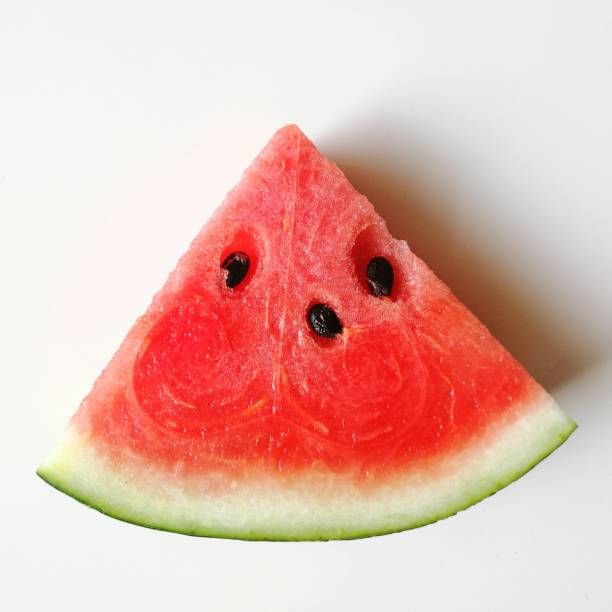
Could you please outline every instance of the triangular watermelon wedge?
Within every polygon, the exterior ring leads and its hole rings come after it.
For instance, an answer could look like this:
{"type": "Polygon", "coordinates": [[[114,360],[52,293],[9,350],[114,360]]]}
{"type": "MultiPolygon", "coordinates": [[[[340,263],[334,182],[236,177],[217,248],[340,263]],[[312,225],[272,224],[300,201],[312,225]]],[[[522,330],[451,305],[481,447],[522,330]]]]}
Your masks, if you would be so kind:
{"type": "Polygon", "coordinates": [[[355,190],[337,167],[324,158],[296,126],[288,126],[278,131],[197,237],[145,314],[137,322],[71,421],[64,439],[37,472],[51,485],[111,516],[141,525],[189,534],[247,539],[297,540],[354,538],[409,529],[450,516],[514,481],[559,446],[577,426],[404,243],[393,238],[367,199],[355,190]]]}

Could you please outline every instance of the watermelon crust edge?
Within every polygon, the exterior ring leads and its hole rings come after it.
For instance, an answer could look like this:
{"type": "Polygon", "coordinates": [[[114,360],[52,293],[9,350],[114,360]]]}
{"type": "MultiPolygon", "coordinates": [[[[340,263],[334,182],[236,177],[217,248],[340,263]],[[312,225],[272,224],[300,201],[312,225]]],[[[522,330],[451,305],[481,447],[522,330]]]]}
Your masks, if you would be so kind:
{"type": "Polygon", "coordinates": [[[353,539],[386,534],[417,528],[451,516],[490,496],[522,476],[559,447],[577,427],[576,423],[564,414],[549,395],[544,392],[520,410],[521,416],[513,422],[499,424],[485,436],[475,440],[465,448],[428,466],[428,470],[400,475],[368,489],[358,486],[344,475],[332,472],[317,472],[292,481],[255,475],[251,484],[241,482],[240,486],[221,495],[216,492],[206,495],[186,489],[183,483],[173,488],[168,486],[168,474],[159,472],[135,457],[131,465],[113,465],[73,423],[53,453],[37,470],[37,474],[50,485],[92,508],[119,520],[154,529],[196,536],[252,540],[292,541],[353,539]]]}

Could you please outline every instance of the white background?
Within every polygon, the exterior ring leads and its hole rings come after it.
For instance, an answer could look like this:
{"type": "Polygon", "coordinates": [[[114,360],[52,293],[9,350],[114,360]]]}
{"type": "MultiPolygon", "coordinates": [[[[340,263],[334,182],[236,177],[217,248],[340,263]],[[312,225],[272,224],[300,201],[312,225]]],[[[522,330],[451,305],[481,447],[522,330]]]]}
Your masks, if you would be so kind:
{"type": "Polygon", "coordinates": [[[0,609],[8,611],[370,611],[612,611],[612,5],[609,1],[415,2],[221,2],[211,9],[203,2],[56,2],[1,2],[0,7],[0,159],[2,427],[0,437],[0,609]],[[566,445],[516,484],[454,518],[411,532],[354,542],[283,544],[205,540],[147,530],[111,520],[57,493],[34,476],[35,469],[133,321],[143,310],[195,233],[277,127],[296,121],[388,218],[390,228],[414,248],[553,394],[580,426],[566,445]]]}

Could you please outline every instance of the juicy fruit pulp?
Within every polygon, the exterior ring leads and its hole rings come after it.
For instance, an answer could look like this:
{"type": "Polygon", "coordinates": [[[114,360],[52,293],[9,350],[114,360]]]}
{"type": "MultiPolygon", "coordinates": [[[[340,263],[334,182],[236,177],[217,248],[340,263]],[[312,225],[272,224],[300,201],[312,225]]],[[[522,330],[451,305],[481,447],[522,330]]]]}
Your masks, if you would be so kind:
{"type": "Polygon", "coordinates": [[[198,236],[144,316],[139,319],[70,424],[68,439],[39,471],[50,483],[113,515],[147,525],[205,535],[300,539],[366,535],[414,526],[448,515],[483,497],[524,472],[567,437],[574,426],[527,373],[411,251],[405,243],[393,239],[371,205],[295,126],[280,129],[198,236]],[[310,516],[289,518],[292,507],[311,507],[310,516]],[[477,469],[465,470],[481,455],[488,471],[484,476],[477,469]],[[390,509],[400,497],[399,511],[390,509]],[[162,498],[150,498],[153,488],[162,498]],[[531,433],[525,424],[534,420],[531,433]]]}

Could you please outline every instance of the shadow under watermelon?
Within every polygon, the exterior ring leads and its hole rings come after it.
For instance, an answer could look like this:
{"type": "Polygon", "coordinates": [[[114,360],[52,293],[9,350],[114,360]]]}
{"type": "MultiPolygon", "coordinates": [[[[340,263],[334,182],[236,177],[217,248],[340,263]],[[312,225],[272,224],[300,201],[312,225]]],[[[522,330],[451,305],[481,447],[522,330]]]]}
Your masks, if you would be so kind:
{"type": "Polygon", "coordinates": [[[407,150],[416,155],[411,142],[396,131],[389,132],[382,138],[377,124],[341,134],[339,138],[323,138],[321,150],[339,166],[356,188],[366,195],[386,221],[392,234],[407,241],[413,251],[427,263],[434,271],[544,387],[551,391],[566,384],[599,362],[603,356],[592,329],[584,329],[584,317],[556,300],[554,279],[546,278],[512,256],[506,248],[496,245],[495,232],[482,223],[472,226],[460,221],[462,206],[461,198],[452,194],[448,177],[441,177],[437,167],[436,187],[423,178],[421,170],[426,160],[407,157],[407,150]]]}

